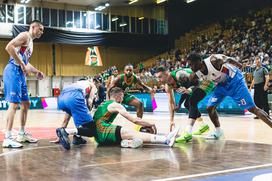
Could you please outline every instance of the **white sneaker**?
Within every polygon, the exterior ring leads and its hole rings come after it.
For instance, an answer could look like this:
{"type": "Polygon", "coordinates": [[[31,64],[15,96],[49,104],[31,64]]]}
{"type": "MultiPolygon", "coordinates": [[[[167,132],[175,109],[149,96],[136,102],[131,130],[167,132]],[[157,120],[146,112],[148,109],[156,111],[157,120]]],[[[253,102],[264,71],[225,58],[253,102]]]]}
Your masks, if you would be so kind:
{"type": "Polygon", "coordinates": [[[176,136],[178,133],[180,128],[178,125],[174,130],[167,135],[167,137],[166,144],[171,147],[173,146],[175,142],[176,136]]]}
{"type": "Polygon", "coordinates": [[[23,146],[23,145],[15,141],[10,138],[5,138],[2,144],[2,147],[5,148],[22,148],[23,146]]]}
{"type": "Polygon", "coordinates": [[[34,138],[33,138],[31,134],[24,132],[26,133],[22,134],[19,133],[16,140],[19,142],[23,142],[36,143],[38,142],[38,139],[34,138]]]}
{"type": "Polygon", "coordinates": [[[216,130],[214,131],[209,133],[208,136],[204,137],[207,139],[212,139],[216,140],[221,138],[221,136],[222,138],[224,134],[222,129],[218,129],[220,130],[216,130]]]}
{"type": "Polygon", "coordinates": [[[121,143],[121,147],[128,148],[137,148],[142,146],[143,144],[143,140],[138,138],[135,138],[131,140],[122,140],[121,143]]]}

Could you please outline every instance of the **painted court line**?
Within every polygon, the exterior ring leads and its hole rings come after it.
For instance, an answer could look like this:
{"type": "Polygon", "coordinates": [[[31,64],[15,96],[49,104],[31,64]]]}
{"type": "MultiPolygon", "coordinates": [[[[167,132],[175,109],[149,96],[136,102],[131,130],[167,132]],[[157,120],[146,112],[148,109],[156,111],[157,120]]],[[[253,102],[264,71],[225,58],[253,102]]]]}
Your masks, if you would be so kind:
{"type": "MultiPolygon", "coordinates": [[[[0,154],[0,157],[2,157],[6,155],[10,155],[26,151],[33,150],[43,149],[46,148],[58,147],[61,145],[56,145],[52,146],[45,146],[33,148],[19,149],[21,148],[14,150],[3,153],[0,154]]],[[[2,148],[5,149],[10,149],[8,148],[2,148]]]]}
{"type": "Polygon", "coordinates": [[[242,171],[253,169],[255,169],[267,167],[271,167],[272,165],[272,163],[268,163],[268,164],[259,165],[246,167],[231,169],[224,170],[212,172],[208,172],[199,174],[195,174],[182,176],[166,178],[162,179],[152,180],[155,181],[169,181],[176,180],[187,179],[199,177],[202,177],[214,175],[228,173],[242,171]]]}

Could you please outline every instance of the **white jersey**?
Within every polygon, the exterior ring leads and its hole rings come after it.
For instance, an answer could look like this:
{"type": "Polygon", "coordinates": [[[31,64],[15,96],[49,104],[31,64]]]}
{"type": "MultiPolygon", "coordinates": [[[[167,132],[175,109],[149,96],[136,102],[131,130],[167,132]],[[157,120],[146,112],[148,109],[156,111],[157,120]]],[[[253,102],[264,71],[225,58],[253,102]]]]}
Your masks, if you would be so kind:
{"type": "MultiPolygon", "coordinates": [[[[27,45],[15,47],[15,49],[20,58],[22,59],[25,64],[26,65],[27,65],[31,56],[33,52],[33,40],[29,35],[29,41],[27,45]]],[[[10,62],[18,66],[20,65],[15,61],[13,57],[10,57],[9,63],[10,62]]]]}
{"type": "Polygon", "coordinates": [[[221,54],[215,54],[203,60],[207,68],[209,74],[205,75],[199,70],[196,73],[196,74],[201,81],[204,80],[214,81],[215,84],[221,83],[226,81],[227,78],[232,78],[236,75],[237,69],[234,65],[227,63],[227,61],[226,60],[231,58],[221,54]],[[221,59],[225,62],[224,63],[219,71],[212,65],[211,60],[215,58],[217,59],[221,59]]]}
{"type": "Polygon", "coordinates": [[[80,80],[82,81],[77,81],[77,82],[67,86],[62,90],[73,90],[80,89],[83,93],[84,97],[88,94],[89,94],[91,89],[90,86],[90,81],[86,80],[80,80]]]}

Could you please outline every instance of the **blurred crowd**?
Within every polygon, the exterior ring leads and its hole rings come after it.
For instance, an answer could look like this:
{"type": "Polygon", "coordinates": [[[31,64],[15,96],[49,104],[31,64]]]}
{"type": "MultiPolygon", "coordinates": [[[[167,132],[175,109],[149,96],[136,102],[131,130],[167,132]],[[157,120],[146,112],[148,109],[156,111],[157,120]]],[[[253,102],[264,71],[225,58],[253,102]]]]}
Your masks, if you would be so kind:
{"type": "MultiPolygon", "coordinates": [[[[169,51],[155,61],[152,66],[145,67],[143,61],[134,66],[136,75],[141,78],[142,81],[147,84],[158,87],[158,91],[162,90],[164,86],[159,85],[154,75],[158,66],[165,66],[170,71],[181,68],[187,67],[186,56],[192,51],[201,53],[204,58],[212,54],[224,54],[233,57],[238,61],[243,64],[243,72],[248,73],[252,73],[256,66],[254,62],[256,56],[260,57],[263,65],[268,71],[272,71],[272,9],[266,9],[261,11],[250,12],[246,17],[237,17],[229,19],[222,23],[221,24],[219,30],[215,32],[212,36],[205,35],[197,36],[192,42],[190,49],[177,49],[169,51]]],[[[105,83],[110,76],[118,69],[114,65],[96,76],[101,78],[105,83]]],[[[121,69],[118,73],[122,73],[121,69]]]]}

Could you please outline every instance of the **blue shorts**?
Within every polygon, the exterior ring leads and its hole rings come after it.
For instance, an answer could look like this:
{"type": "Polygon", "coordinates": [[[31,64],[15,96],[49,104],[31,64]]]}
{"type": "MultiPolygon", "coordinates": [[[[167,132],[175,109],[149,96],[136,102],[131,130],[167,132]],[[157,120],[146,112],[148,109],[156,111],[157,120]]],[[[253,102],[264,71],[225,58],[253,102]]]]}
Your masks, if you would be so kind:
{"type": "Polygon", "coordinates": [[[92,115],[88,114],[88,110],[85,99],[81,90],[77,89],[74,90],[64,90],[58,98],[58,109],[65,111],[68,114],[73,117],[75,126],[78,127],[88,122],[94,121],[93,120],[92,115]]]}
{"type": "Polygon", "coordinates": [[[232,98],[238,105],[240,107],[245,110],[245,109],[249,109],[255,107],[255,104],[251,95],[248,89],[242,73],[240,71],[236,73],[235,77],[231,79],[229,78],[225,83],[217,85],[212,93],[207,105],[207,107],[214,106],[216,106],[221,103],[226,96],[228,96],[232,98]]]}
{"type": "Polygon", "coordinates": [[[8,63],[4,70],[3,75],[4,88],[5,100],[12,103],[19,103],[22,101],[29,101],[28,91],[26,82],[26,78],[21,69],[20,66],[17,66],[11,63],[8,63]]]}

